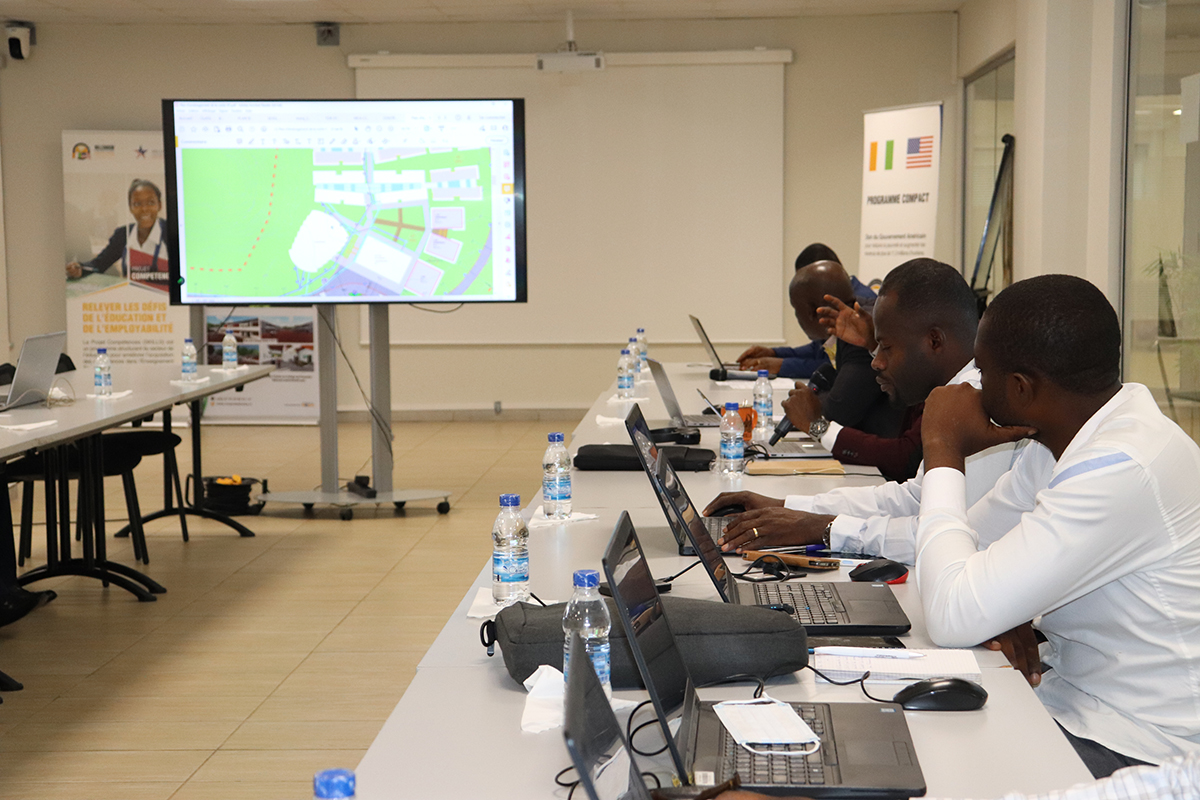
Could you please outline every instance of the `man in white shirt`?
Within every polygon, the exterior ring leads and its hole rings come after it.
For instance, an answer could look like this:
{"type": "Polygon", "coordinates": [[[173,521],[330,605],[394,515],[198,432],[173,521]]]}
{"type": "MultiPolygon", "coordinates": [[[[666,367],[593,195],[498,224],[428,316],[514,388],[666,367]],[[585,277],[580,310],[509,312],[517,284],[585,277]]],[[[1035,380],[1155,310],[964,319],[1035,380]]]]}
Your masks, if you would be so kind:
{"type": "MultiPolygon", "coordinates": [[[[972,358],[978,315],[976,297],[959,272],[948,265],[928,259],[916,259],[894,268],[884,279],[874,311],[874,367],[878,381],[895,402],[910,406],[923,401],[934,387],[962,383],[979,386],[979,375],[972,358]]],[[[848,487],[814,496],[793,495],[783,500],[749,492],[722,493],[705,510],[705,514],[733,502],[744,506],[748,511],[731,519],[719,544],[727,551],[779,545],[824,543],[836,551],[874,554],[911,564],[916,556],[914,546],[924,469],[913,480],[870,487],[848,487]]],[[[967,472],[968,491],[973,500],[983,497],[1013,462],[1013,444],[1004,444],[971,457],[967,472]]],[[[824,433],[838,435],[832,426],[824,433]]]]}
{"type": "Polygon", "coordinates": [[[1041,652],[1046,671],[1037,693],[1096,777],[1111,774],[1116,768],[1200,751],[1200,448],[1163,414],[1145,386],[1120,383],[1121,332],[1117,316],[1100,291],[1082,279],[1051,274],[1016,283],[997,296],[982,319],[975,350],[982,391],[965,384],[935,389],[927,399],[922,439],[926,465],[917,538],[915,573],[931,638],[941,646],[969,646],[1033,620],[1048,640],[1041,652]],[[1027,434],[1041,445],[1022,449],[1012,468],[980,502],[971,504],[963,472],[968,454],[1027,434]]]}

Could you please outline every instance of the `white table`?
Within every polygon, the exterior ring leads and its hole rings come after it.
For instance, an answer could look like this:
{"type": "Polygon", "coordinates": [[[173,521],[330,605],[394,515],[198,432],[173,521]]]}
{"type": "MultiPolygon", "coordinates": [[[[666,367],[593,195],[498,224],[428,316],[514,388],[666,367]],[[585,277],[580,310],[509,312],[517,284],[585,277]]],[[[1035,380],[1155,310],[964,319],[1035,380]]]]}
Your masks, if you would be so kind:
{"type": "MultiPolygon", "coordinates": [[[[500,655],[489,659],[479,641],[480,620],[465,617],[478,589],[491,586],[490,564],[486,564],[424,657],[412,683],[357,768],[360,799],[450,797],[563,798],[567,792],[553,784],[553,774],[570,763],[559,730],[530,735],[519,729],[526,693],[506,672],[500,655]]],[[[1091,777],[1021,674],[1010,668],[1001,654],[976,647],[990,701],[976,712],[905,712],[931,796],[992,798],[1008,791],[1042,792],[1087,780],[1091,777]]],[[[628,510],[655,576],[673,574],[693,560],[679,555],[661,509],[642,472],[572,472],[574,509],[598,515],[596,519],[530,530],[531,590],[547,602],[568,600],[572,571],[583,568],[597,569],[621,510],[628,510]]],[[[693,500],[702,509],[719,490],[745,489],[773,495],[820,492],[838,486],[879,482],[879,477],[796,476],[792,477],[741,476],[733,480],[708,473],[681,473],[681,479],[693,500]]],[[[770,681],[770,694],[789,701],[867,702],[858,687],[838,687],[815,682],[809,671],[770,681]]],[[[751,389],[722,389],[708,380],[706,369],[667,365],[677,396],[687,413],[699,413],[701,402],[691,386],[699,385],[714,402],[739,399],[751,389]]],[[[623,426],[598,426],[594,415],[625,416],[625,404],[607,403],[615,387],[606,388],[571,437],[571,449],[597,442],[628,443],[623,426]]],[[[892,587],[914,627],[904,640],[908,647],[931,647],[916,587],[907,583],[892,587]]],[[[699,566],[675,582],[674,595],[716,599],[716,592],[699,566]]],[[[667,418],[653,385],[638,384],[637,394],[651,398],[639,404],[648,420],[667,418]]],[[[748,685],[702,690],[704,700],[749,696],[748,685]]],[[[847,580],[846,570],[811,575],[813,580],[847,580]]],[[[715,429],[703,432],[702,446],[715,446],[715,429]]],[[[631,699],[645,699],[644,692],[617,692],[631,699]]],[[[524,513],[541,502],[539,494],[524,513]]],[[[743,562],[729,562],[739,572],[743,562]]]]}

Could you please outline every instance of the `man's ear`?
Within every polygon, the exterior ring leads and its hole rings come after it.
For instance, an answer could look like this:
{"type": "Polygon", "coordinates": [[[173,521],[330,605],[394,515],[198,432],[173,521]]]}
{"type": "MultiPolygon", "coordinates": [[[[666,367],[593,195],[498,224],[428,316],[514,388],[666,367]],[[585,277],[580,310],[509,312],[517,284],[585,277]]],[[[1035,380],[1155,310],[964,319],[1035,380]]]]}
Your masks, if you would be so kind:
{"type": "Polygon", "coordinates": [[[926,337],[926,341],[930,351],[936,353],[943,349],[946,345],[946,337],[943,331],[937,327],[932,327],[927,332],[926,337]]]}
{"type": "Polygon", "coordinates": [[[1026,409],[1035,401],[1038,388],[1038,381],[1032,376],[1020,372],[1008,374],[1006,381],[1006,388],[1010,406],[1014,411],[1026,409]]]}

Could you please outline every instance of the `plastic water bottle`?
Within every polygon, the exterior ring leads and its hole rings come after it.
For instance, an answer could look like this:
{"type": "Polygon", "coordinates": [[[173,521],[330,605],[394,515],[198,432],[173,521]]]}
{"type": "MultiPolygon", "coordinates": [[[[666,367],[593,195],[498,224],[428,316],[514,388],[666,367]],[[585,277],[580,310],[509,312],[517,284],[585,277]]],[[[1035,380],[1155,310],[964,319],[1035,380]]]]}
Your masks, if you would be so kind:
{"type": "Polygon", "coordinates": [[[112,395],[112,380],[111,361],[107,353],[107,348],[102,347],[97,349],[97,356],[94,363],[94,394],[98,397],[106,397],[112,395]]]}
{"type": "Polygon", "coordinates": [[[649,376],[643,376],[643,365],[640,359],[638,345],[636,337],[630,337],[628,341],[628,349],[630,352],[633,365],[633,371],[635,383],[643,380],[643,378],[649,376]]]}
{"type": "Polygon", "coordinates": [[[638,357],[642,365],[643,371],[648,369],[647,361],[648,355],[648,347],[647,340],[644,328],[638,328],[636,338],[638,347],[637,352],[638,357]]]}
{"type": "Polygon", "coordinates": [[[553,432],[548,435],[549,445],[543,457],[543,510],[546,518],[565,519],[570,516],[572,503],[571,480],[571,459],[564,445],[564,435],[560,432],[553,432]]]}
{"type": "Polygon", "coordinates": [[[528,529],[519,512],[520,496],[516,494],[501,494],[500,499],[500,511],[493,526],[493,598],[498,605],[507,606],[519,601],[528,600],[530,592],[529,583],[528,529]]]}
{"type": "Polygon", "coordinates": [[[572,634],[578,633],[584,645],[587,654],[607,696],[611,697],[610,652],[609,636],[611,627],[611,618],[606,604],[599,594],[599,576],[596,570],[577,570],[573,576],[574,593],[566,607],[563,619],[564,643],[563,673],[567,677],[569,666],[569,652],[572,634]]]}
{"type": "Polygon", "coordinates": [[[740,406],[735,402],[727,402],[720,423],[720,451],[717,463],[719,473],[741,473],[744,465],[744,430],[742,420],[738,412],[740,406]]]}
{"type": "Polygon", "coordinates": [[[186,338],[182,353],[182,362],[181,377],[183,382],[188,383],[195,382],[197,378],[197,351],[191,337],[186,338]]]}
{"type": "Polygon", "coordinates": [[[628,399],[634,397],[634,360],[631,356],[630,349],[621,349],[621,355],[617,367],[617,398],[622,399],[628,399]]]}
{"type": "Polygon", "coordinates": [[[773,388],[767,370],[757,370],[758,376],[753,388],[753,403],[756,414],[756,432],[773,429],[774,425],[773,418],[773,388]]]}
{"type": "Polygon", "coordinates": [[[237,341],[233,334],[231,329],[227,328],[225,335],[222,341],[222,367],[227,370],[235,369],[238,365],[237,341]]]}
{"type": "Polygon", "coordinates": [[[356,791],[356,777],[354,771],[345,769],[328,769],[315,774],[313,781],[313,795],[316,800],[342,800],[355,797],[356,791]]]}

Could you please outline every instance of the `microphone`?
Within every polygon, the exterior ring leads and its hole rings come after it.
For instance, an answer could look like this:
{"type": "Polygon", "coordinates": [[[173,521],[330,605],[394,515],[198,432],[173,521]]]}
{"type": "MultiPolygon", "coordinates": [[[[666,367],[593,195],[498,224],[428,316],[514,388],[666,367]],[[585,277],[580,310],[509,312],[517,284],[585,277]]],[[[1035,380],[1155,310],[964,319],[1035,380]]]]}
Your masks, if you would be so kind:
{"type": "MultiPolygon", "coordinates": [[[[833,385],[833,380],[825,368],[832,365],[824,365],[814,371],[810,377],[808,386],[815,392],[822,392],[829,391],[833,385]]],[[[777,425],[769,441],[769,446],[774,446],[777,442],[795,429],[790,419],[784,416],[777,425]]]]}

